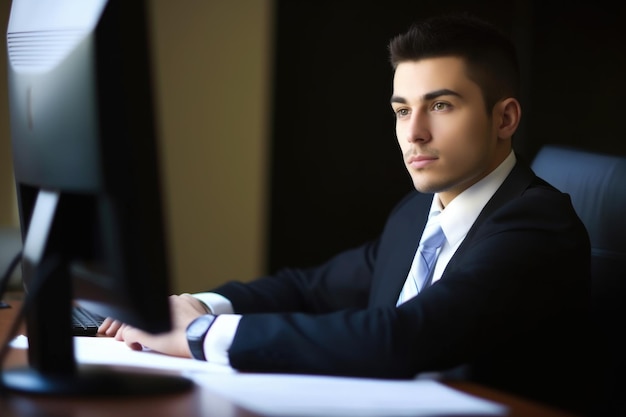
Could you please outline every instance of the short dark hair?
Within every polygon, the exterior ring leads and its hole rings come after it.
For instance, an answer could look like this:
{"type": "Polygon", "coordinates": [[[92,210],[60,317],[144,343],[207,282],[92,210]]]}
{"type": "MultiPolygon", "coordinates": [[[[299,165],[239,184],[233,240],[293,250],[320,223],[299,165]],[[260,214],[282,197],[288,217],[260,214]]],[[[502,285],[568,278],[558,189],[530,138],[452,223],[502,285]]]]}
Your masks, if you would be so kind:
{"type": "Polygon", "coordinates": [[[393,38],[389,44],[390,60],[394,70],[401,62],[418,61],[422,59],[450,56],[456,56],[465,61],[468,71],[468,77],[479,85],[489,112],[499,100],[509,97],[517,97],[519,93],[520,75],[515,46],[512,41],[493,25],[474,16],[466,14],[456,14],[430,17],[415,23],[404,33],[393,38]]]}

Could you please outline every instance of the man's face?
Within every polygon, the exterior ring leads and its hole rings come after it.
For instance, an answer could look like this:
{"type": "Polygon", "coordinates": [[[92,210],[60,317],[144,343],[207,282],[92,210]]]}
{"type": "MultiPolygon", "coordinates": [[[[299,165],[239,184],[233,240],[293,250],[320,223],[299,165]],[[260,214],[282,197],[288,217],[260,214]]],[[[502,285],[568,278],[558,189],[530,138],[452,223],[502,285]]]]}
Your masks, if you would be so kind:
{"type": "Polygon", "coordinates": [[[440,57],[400,63],[395,72],[391,102],[396,118],[396,133],[406,166],[416,189],[422,192],[438,192],[444,206],[466,189],[481,179],[498,166],[510,151],[510,142],[498,140],[497,131],[492,118],[487,114],[483,97],[479,86],[467,77],[464,62],[457,57],[440,57]]]}

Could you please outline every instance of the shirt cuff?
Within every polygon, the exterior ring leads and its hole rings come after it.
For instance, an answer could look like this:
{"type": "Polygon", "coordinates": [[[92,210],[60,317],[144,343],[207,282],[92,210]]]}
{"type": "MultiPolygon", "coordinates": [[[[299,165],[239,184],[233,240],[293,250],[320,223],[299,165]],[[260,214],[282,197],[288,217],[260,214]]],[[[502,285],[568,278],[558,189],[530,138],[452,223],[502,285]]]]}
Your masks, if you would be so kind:
{"type": "Polygon", "coordinates": [[[206,361],[220,365],[231,366],[228,355],[228,351],[232,344],[237,327],[242,316],[234,314],[222,314],[216,318],[205,338],[203,345],[206,361]]]}
{"type": "Polygon", "coordinates": [[[195,293],[191,295],[196,298],[202,302],[208,308],[210,313],[215,315],[224,314],[232,314],[234,310],[230,301],[226,298],[219,294],[210,292],[204,292],[202,293],[195,293]]]}

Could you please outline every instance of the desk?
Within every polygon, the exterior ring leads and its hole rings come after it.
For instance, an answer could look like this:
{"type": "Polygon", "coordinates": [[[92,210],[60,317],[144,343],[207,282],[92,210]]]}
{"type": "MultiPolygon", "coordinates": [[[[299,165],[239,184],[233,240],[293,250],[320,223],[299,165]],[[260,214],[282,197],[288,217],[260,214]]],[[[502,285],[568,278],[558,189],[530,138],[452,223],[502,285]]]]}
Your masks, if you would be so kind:
{"type": "MultiPolygon", "coordinates": [[[[187,417],[263,417],[257,414],[241,408],[207,389],[197,386],[188,393],[154,397],[101,399],[67,398],[57,398],[12,394],[0,395],[0,416],[5,417],[56,417],[60,416],[77,417],[87,416],[116,417],[131,415],[137,417],[145,416],[152,417],[170,417],[174,416],[187,417]]],[[[507,405],[512,410],[508,417],[575,417],[570,414],[564,413],[524,399],[466,382],[449,382],[449,386],[473,395],[507,405]]],[[[19,308],[21,301],[20,294],[9,294],[5,298],[12,308],[0,309],[0,343],[4,342],[13,319],[19,308]]],[[[25,350],[11,349],[2,367],[7,368],[23,365],[27,363],[25,350]]]]}

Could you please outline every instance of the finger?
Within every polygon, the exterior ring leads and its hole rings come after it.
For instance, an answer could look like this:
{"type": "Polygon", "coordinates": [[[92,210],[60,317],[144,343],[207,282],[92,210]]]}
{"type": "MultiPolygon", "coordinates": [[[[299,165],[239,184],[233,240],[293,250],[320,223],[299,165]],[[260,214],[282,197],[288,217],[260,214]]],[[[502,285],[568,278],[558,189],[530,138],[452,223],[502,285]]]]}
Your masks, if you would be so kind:
{"type": "Polygon", "coordinates": [[[118,333],[121,333],[123,342],[133,350],[142,350],[146,347],[154,345],[150,343],[151,335],[131,326],[123,325],[118,333]]]}
{"type": "Polygon", "coordinates": [[[115,335],[115,340],[122,341],[126,340],[125,339],[125,336],[124,336],[126,328],[131,327],[127,325],[122,323],[120,323],[118,321],[119,326],[116,331],[114,337],[115,335]]]}
{"type": "Polygon", "coordinates": [[[106,335],[111,337],[115,336],[117,332],[122,325],[122,323],[117,320],[107,317],[103,322],[98,329],[98,333],[106,335]]]}
{"type": "Polygon", "coordinates": [[[105,318],[98,328],[98,333],[102,334],[106,334],[107,330],[109,329],[112,324],[114,320],[108,317],[106,318],[105,318]]]}
{"type": "Polygon", "coordinates": [[[118,320],[115,320],[112,324],[109,331],[109,335],[114,336],[118,333],[123,324],[123,323],[118,320]]]}

